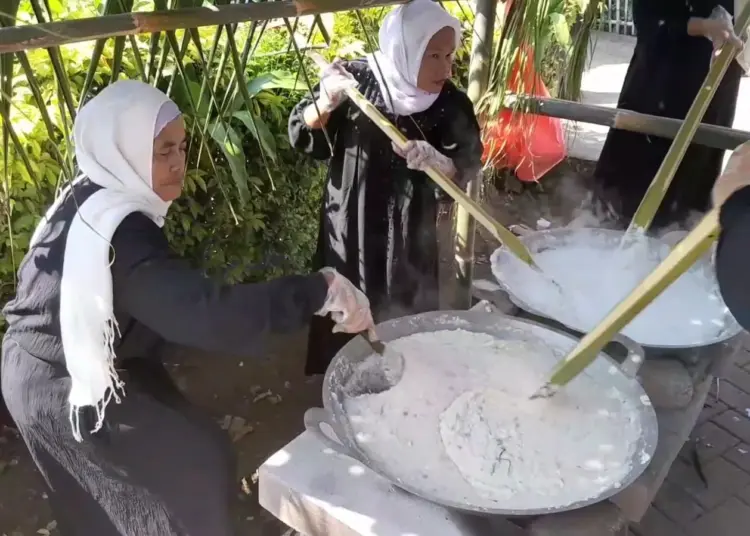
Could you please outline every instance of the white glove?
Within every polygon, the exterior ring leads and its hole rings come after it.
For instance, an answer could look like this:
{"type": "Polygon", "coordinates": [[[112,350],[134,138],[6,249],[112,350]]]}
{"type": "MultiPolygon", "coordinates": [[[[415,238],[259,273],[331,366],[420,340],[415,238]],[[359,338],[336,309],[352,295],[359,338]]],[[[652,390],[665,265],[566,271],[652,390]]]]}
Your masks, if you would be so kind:
{"type": "Polygon", "coordinates": [[[715,50],[719,50],[728,44],[740,48],[743,46],[742,40],[735,34],[733,24],[733,17],[722,7],[717,5],[712,12],[709,18],[703,20],[702,27],[702,34],[712,42],[715,50]]]}
{"type": "Polygon", "coordinates": [[[407,167],[414,170],[425,171],[428,167],[432,167],[440,171],[450,178],[455,175],[456,169],[451,159],[441,153],[428,142],[421,140],[409,140],[406,144],[403,149],[392,143],[393,150],[400,156],[406,160],[407,167]]]}
{"type": "Polygon", "coordinates": [[[321,71],[320,88],[320,93],[318,101],[318,105],[322,112],[331,112],[337,108],[346,98],[345,90],[358,87],[358,82],[354,78],[344,67],[340,59],[337,59],[321,71]]]}
{"type": "Polygon", "coordinates": [[[333,328],[333,332],[358,333],[374,328],[374,323],[371,312],[368,298],[345,277],[332,268],[325,267],[321,270],[329,284],[328,294],[323,307],[316,314],[322,317],[330,313],[332,318],[337,325],[333,328]]]}

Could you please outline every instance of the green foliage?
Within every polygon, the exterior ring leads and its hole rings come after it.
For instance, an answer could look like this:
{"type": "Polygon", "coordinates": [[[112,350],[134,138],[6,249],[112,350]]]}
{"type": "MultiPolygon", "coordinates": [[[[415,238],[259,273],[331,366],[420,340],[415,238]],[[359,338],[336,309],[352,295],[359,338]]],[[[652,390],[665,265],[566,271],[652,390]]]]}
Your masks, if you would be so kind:
{"type": "MultiPolygon", "coordinates": [[[[329,57],[357,58],[377,47],[378,27],[389,8],[376,8],[319,16],[305,20],[253,22],[229,26],[121,37],[3,56],[0,63],[3,139],[0,155],[2,178],[0,194],[0,304],[13,294],[18,263],[27,249],[36,224],[62,186],[76,175],[70,138],[73,121],[80,104],[118,78],[142,79],[167,92],[183,110],[189,134],[188,169],[184,196],[172,206],[166,230],[176,251],[211,273],[237,282],[306,270],[315,246],[325,168],[294,151],[288,144],[286,123],[291,108],[317,78],[310,61],[299,54],[303,48],[317,48],[329,57]]],[[[551,66],[543,71],[545,78],[561,71],[558,55],[564,60],[571,46],[571,27],[587,4],[586,0],[527,0],[511,35],[506,31],[499,52],[531,39],[551,66]],[[533,18],[536,25],[522,24],[533,18]]],[[[2,9],[17,10],[0,19],[3,26],[110,14],[201,5],[201,0],[10,0],[2,9]]],[[[457,54],[457,79],[465,82],[471,41],[472,6],[465,0],[444,5],[465,23],[464,44],[457,54]]],[[[493,65],[494,80],[503,72],[493,65]]]]}
{"type": "MultiPolygon", "coordinates": [[[[71,137],[72,119],[78,106],[117,78],[147,79],[171,95],[183,111],[189,134],[188,168],[184,195],[171,208],[166,230],[174,249],[211,274],[233,281],[251,280],[306,270],[316,241],[325,168],[293,150],[288,143],[286,126],[289,112],[307,87],[297,79],[295,54],[271,55],[286,46],[286,28],[260,30],[260,23],[235,29],[231,39],[226,27],[165,33],[154,39],[150,36],[112,39],[67,46],[57,50],[63,72],[58,72],[47,50],[35,50],[16,55],[12,63],[4,62],[3,80],[8,79],[3,100],[10,121],[3,121],[4,143],[0,157],[3,177],[0,204],[0,302],[12,296],[18,264],[26,251],[35,226],[62,186],[75,175],[71,137]],[[255,56],[241,47],[252,40],[255,56]]],[[[37,12],[47,20],[114,12],[122,0],[104,1],[95,6],[90,2],[48,2],[52,16],[43,3],[22,2],[16,18],[34,24],[37,12]]]]}
{"type": "MultiPolygon", "coordinates": [[[[505,105],[507,96],[510,92],[509,83],[516,62],[532,62],[552,95],[561,98],[575,99],[580,89],[581,76],[585,67],[591,29],[599,19],[585,14],[597,12],[604,0],[514,0],[507,12],[507,16],[500,17],[497,40],[491,63],[489,88],[479,106],[480,113],[493,118],[505,105]]],[[[506,0],[505,6],[512,0],[506,0]]]]}

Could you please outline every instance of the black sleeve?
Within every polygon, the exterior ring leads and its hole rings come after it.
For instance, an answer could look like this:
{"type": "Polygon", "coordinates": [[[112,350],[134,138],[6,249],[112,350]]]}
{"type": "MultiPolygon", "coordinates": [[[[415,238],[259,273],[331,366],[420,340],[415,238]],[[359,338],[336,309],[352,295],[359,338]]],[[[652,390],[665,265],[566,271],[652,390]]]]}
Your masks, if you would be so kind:
{"type": "Polygon", "coordinates": [[[481,170],[483,148],[480,129],[472,103],[466,94],[457,90],[456,105],[456,115],[449,129],[451,133],[450,137],[455,140],[456,146],[455,151],[445,151],[452,159],[457,170],[457,175],[454,180],[461,186],[465,187],[469,181],[477,177],[481,170]]]}
{"type": "MultiPolygon", "coordinates": [[[[308,127],[304,119],[304,111],[320,97],[320,85],[316,84],[311,95],[305,98],[294,107],[290,115],[288,123],[288,134],[291,146],[317,160],[326,160],[332,157],[331,147],[334,143],[341,123],[346,119],[349,104],[346,100],[332,112],[324,128],[318,129],[312,129],[308,127]]],[[[344,67],[358,79],[359,70],[349,62],[344,62],[344,67]]]]}
{"type": "MultiPolygon", "coordinates": [[[[441,139],[436,149],[445,155],[451,158],[456,169],[454,182],[463,188],[481,172],[483,147],[481,139],[480,128],[474,112],[473,105],[467,95],[456,88],[453,88],[448,107],[453,112],[446,115],[446,120],[441,126],[441,139]]],[[[437,186],[439,199],[447,200],[452,199],[437,186]]]]}
{"type": "Polygon", "coordinates": [[[633,16],[637,31],[641,36],[654,35],[665,32],[675,36],[686,36],[688,20],[692,17],[708,18],[719,3],[715,0],[635,0],[633,6],[633,16]]]}
{"type": "Polygon", "coordinates": [[[237,354],[245,354],[260,342],[261,336],[269,332],[290,332],[302,328],[323,305],[327,295],[328,285],[323,275],[291,276],[256,284],[222,285],[208,278],[171,253],[166,238],[161,229],[143,214],[135,213],[127,217],[118,228],[112,240],[114,255],[112,266],[114,300],[116,309],[126,312],[168,341],[209,351],[237,354]]]}
{"type": "Polygon", "coordinates": [[[731,195],[721,208],[720,218],[721,230],[715,258],[716,273],[721,295],[732,314],[745,330],[750,330],[750,187],[744,187],[731,195]]]}

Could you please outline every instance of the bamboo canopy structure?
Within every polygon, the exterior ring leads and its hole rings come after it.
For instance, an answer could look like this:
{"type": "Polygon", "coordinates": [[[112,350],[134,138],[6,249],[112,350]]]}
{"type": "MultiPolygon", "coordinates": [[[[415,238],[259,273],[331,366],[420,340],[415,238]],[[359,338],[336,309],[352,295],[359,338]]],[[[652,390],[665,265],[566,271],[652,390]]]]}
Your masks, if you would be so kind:
{"type": "MultiPolygon", "coordinates": [[[[232,4],[148,12],[132,12],[71,20],[0,28],[0,53],[10,53],[39,48],[46,48],[104,38],[209,26],[224,25],[252,21],[262,21],[280,18],[289,18],[399,4],[407,0],[282,0],[242,4],[232,4]]],[[[8,14],[0,14],[0,17],[8,18],[8,14]]]]}

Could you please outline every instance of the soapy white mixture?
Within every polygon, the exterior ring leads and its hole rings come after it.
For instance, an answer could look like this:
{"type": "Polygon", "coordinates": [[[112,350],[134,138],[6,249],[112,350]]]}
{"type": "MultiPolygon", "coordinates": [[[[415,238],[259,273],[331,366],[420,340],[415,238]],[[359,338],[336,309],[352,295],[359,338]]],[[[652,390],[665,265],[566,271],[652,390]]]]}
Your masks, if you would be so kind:
{"type": "MultiPolygon", "coordinates": [[[[666,248],[659,252],[650,251],[646,242],[638,242],[626,249],[619,249],[617,243],[607,245],[600,241],[591,245],[581,240],[562,247],[545,249],[533,256],[544,275],[534,271],[517,259],[503,256],[503,265],[496,269],[496,276],[507,284],[515,296],[543,315],[585,332],[590,331],[656,267],[668,252],[666,248]],[[563,290],[563,295],[550,279],[557,283],[563,290]]],[[[713,276],[692,268],[680,277],[630,323],[622,332],[639,343],[647,345],[697,345],[704,344],[720,335],[728,323],[735,323],[719,295],[713,276]]]]}
{"type": "Polygon", "coordinates": [[[641,430],[635,406],[614,388],[596,384],[585,372],[551,400],[529,400],[528,396],[540,386],[557,357],[543,343],[501,340],[491,336],[460,330],[415,334],[389,343],[388,350],[404,354],[405,370],[399,383],[385,392],[343,399],[345,409],[360,447],[375,465],[383,468],[407,486],[420,489],[451,503],[468,503],[485,508],[522,510],[562,506],[595,497],[602,491],[618,485],[629,472],[641,430]]]}

